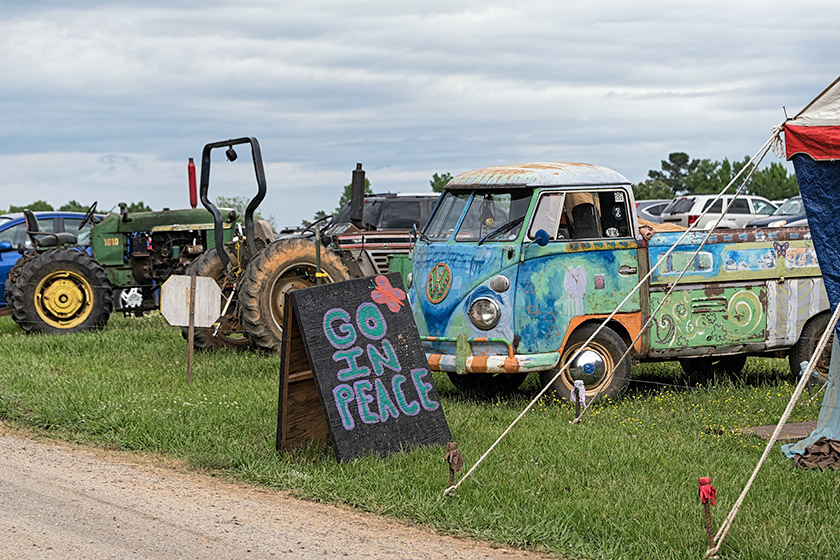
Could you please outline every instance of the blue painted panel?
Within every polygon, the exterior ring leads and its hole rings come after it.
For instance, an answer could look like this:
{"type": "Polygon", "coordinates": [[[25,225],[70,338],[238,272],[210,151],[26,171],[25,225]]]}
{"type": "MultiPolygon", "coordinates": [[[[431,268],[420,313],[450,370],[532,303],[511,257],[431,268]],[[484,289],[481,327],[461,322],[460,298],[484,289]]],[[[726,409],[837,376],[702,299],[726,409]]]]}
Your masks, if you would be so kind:
{"type": "MultiPolygon", "coordinates": [[[[535,245],[525,247],[516,287],[515,327],[521,341],[518,351],[522,353],[550,352],[559,349],[565,337],[569,323],[575,317],[587,315],[610,314],[635,286],[638,280],[638,262],[635,244],[628,244],[626,249],[606,248],[605,243],[598,242],[600,251],[592,247],[581,251],[572,246],[578,243],[557,242],[541,248],[535,245]],[[619,268],[637,270],[635,274],[619,274],[619,268]]],[[[622,312],[636,312],[640,310],[638,291],[622,308],[622,312]]]]}

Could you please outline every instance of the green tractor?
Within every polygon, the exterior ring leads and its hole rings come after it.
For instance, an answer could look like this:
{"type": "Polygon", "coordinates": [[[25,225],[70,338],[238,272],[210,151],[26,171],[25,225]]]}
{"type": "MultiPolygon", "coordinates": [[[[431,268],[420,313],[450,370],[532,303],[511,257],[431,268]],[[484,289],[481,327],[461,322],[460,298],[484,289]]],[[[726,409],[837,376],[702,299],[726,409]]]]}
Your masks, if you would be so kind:
{"type": "Polygon", "coordinates": [[[219,212],[220,229],[214,233],[214,217],[208,210],[195,208],[194,166],[190,162],[192,208],[149,212],[128,212],[124,203],[119,204],[119,213],[109,213],[102,218],[96,216],[96,201],[90,206],[80,227],[92,221],[90,247],[79,246],[74,234],[40,232],[33,212],[25,211],[27,230],[33,247],[22,256],[11,270],[5,286],[6,296],[14,321],[26,331],[56,334],[103,328],[113,310],[136,316],[158,308],[160,286],[171,274],[183,274],[190,264],[218,242],[231,243],[235,236],[236,210],[224,209],[219,212]]]}

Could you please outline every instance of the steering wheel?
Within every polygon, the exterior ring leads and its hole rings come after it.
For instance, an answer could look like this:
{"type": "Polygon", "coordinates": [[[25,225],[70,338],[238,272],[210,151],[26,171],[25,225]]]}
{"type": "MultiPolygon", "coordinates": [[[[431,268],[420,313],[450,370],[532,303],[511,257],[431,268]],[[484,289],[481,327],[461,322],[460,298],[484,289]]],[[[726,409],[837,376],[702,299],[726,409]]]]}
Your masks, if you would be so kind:
{"type": "Polygon", "coordinates": [[[316,220],[307,227],[302,231],[300,232],[299,236],[303,236],[308,233],[312,234],[306,237],[311,237],[314,233],[314,228],[320,223],[328,219],[333,217],[333,215],[328,215],[323,217],[316,220]]]}
{"type": "Polygon", "coordinates": [[[81,230],[88,222],[92,222],[97,205],[97,201],[94,201],[90,206],[83,218],[79,226],[78,225],[78,230],[81,230]]]}

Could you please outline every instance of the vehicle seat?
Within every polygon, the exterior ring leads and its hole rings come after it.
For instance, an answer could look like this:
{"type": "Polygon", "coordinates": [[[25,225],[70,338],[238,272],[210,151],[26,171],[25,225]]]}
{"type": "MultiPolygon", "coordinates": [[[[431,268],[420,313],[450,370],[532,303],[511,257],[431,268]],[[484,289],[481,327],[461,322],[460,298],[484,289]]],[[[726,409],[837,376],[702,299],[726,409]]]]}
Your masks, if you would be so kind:
{"type": "Polygon", "coordinates": [[[24,209],[23,212],[26,224],[27,234],[35,248],[45,248],[77,243],[77,238],[74,234],[66,232],[40,232],[37,220],[33,212],[28,209],[24,209]]]}
{"type": "Polygon", "coordinates": [[[572,223],[574,230],[574,239],[598,238],[599,234],[597,224],[594,205],[590,203],[582,203],[575,206],[572,210],[572,223]]]}
{"type": "Polygon", "coordinates": [[[571,239],[570,226],[569,221],[567,213],[565,209],[563,209],[560,218],[560,220],[556,236],[556,239],[571,239]]]}

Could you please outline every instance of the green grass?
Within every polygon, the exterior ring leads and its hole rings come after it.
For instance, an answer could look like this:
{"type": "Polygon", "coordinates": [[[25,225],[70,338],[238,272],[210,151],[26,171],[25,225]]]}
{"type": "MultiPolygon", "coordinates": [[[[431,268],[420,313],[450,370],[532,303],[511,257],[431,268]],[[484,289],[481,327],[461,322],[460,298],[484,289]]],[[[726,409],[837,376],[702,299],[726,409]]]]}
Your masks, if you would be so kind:
{"type": "MultiPolygon", "coordinates": [[[[702,508],[697,497],[697,477],[711,475],[720,502],[713,510],[715,530],[742,489],[763,450],[764,441],[738,433],[741,428],[777,422],[793,390],[786,361],[751,358],[741,378],[691,379],[674,364],[647,364],[634,369],[638,381],[619,399],[594,405],[581,425],[571,425],[572,407],[544,401],[533,409],[450,499],[441,497],[449,477],[440,446],[381,458],[370,457],[340,466],[326,443],[276,455],[275,448],[279,358],[255,354],[197,353],[192,385],[185,384],[186,346],[177,329],[166,326],[161,318],[125,319],[114,316],[105,331],[53,337],[24,335],[9,318],[0,318],[0,418],[51,437],[113,449],[160,453],[185,460],[195,468],[270,487],[288,489],[307,499],[345,504],[436,528],[445,533],[468,535],[521,547],[532,547],[570,558],[701,558],[705,548],[702,508]],[[687,388],[664,387],[657,383],[680,385],[687,388]]],[[[722,549],[725,558],[836,558],[836,530],[840,516],[840,473],[799,470],[777,450],[770,455],[722,549]]],[[[470,400],[458,395],[443,375],[435,376],[449,425],[469,468],[537,393],[536,379],[530,378],[517,395],[493,400],[470,400]]],[[[800,402],[790,422],[817,419],[818,405],[800,402]]]]}

